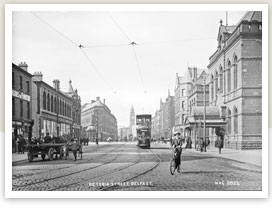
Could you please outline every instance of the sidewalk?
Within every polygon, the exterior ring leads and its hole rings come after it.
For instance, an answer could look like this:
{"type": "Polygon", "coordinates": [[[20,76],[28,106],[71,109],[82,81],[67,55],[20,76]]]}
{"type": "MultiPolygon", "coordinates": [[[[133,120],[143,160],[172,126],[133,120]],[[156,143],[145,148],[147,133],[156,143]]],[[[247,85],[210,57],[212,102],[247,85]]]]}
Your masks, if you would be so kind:
{"type": "Polygon", "coordinates": [[[12,162],[22,161],[23,160],[27,160],[27,152],[23,153],[25,154],[12,153],[12,162]]]}
{"type": "Polygon", "coordinates": [[[262,166],[262,151],[261,149],[257,150],[242,150],[228,149],[222,148],[221,150],[221,154],[218,153],[218,148],[212,147],[207,147],[207,151],[205,152],[196,151],[195,149],[185,149],[188,150],[198,152],[202,154],[207,154],[214,155],[220,157],[234,160],[246,163],[248,163],[259,166],[262,166]]]}

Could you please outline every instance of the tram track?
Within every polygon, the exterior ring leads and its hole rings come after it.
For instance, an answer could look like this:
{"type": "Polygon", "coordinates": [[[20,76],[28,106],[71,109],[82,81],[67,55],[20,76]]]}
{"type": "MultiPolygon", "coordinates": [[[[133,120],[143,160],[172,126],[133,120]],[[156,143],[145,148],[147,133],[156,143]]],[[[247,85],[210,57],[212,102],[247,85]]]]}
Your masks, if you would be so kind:
{"type": "MultiPolygon", "coordinates": [[[[48,172],[59,170],[70,168],[77,165],[84,163],[87,163],[95,160],[99,158],[104,157],[110,152],[116,149],[115,147],[113,150],[111,149],[104,153],[99,156],[95,157],[83,162],[83,160],[81,163],[81,161],[75,164],[72,164],[69,166],[58,168],[57,169],[55,168],[45,170],[40,172],[30,173],[23,176],[16,177],[12,178],[12,180],[16,180],[21,178],[28,177],[35,175],[42,174],[48,172]]],[[[96,149],[98,148],[94,149],[97,151],[91,151],[93,152],[97,152],[101,150],[103,148],[96,149]]],[[[87,154],[85,153],[90,153],[90,151],[86,152],[83,153],[87,154]]],[[[120,146],[119,144],[117,148],[121,147],[120,146]]],[[[105,148],[105,146],[102,147],[105,148]]],[[[123,145],[125,145],[124,143],[123,145]]],[[[107,145],[106,147],[108,147],[107,145]]],[[[67,161],[66,159],[65,161],[67,161]]]]}
{"type": "MultiPolygon", "coordinates": [[[[147,173],[150,172],[160,165],[161,161],[161,158],[151,150],[149,148],[149,150],[155,158],[157,158],[158,161],[150,168],[144,171],[132,176],[132,177],[127,178],[124,180],[118,181],[123,184],[124,183],[130,181],[147,173]]],[[[105,191],[112,190],[112,189],[120,187],[119,185],[110,185],[112,186],[101,187],[97,190],[100,191],[105,191]]]]}
{"type": "MultiPolygon", "coordinates": [[[[40,181],[30,183],[21,185],[18,185],[14,186],[13,184],[13,189],[16,189],[30,186],[41,183],[57,179],[65,177],[79,173],[83,172],[100,167],[101,166],[108,164],[115,160],[118,156],[118,153],[114,158],[105,163],[100,164],[96,166],[85,169],[78,171],[72,172],[64,175],[58,176],[51,178],[44,179],[40,181]]],[[[63,168],[56,169],[50,170],[45,171],[39,174],[44,174],[47,172],[54,171],[58,171],[62,169],[67,169],[72,167],[77,166],[84,163],[87,163],[94,160],[99,158],[100,159],[106,156],[110,152],[114,152],[124,146],[126,144],[122,144],[112,150],[106,152],[99,156],[83,162],[81,162],[74,164],[71,166],[63,168]]],[[[39,175],[36,173],[32,175],[39,175]]],[[[23,178],[22,176],[21,178],[23,178]]],[[[27,182],[27,179],[26,180],[27,182]]]]}
{"type": "MultiPolygon", "coordinates": [[[[139,156],[136,161],[131,164],[128,165],[124,167],[118,168],[115,169],[111,171],[104,174],[100,175],[90,178],[88,178],[88,181],[99,178],[116,173],[129,168],[136,165],[136,164],[140,163],[141,159],[141,155],[138,149],[138,154],[136,155],[140,155],[139,156]]],[[[86,180],[80,180],[82,181],[75,182],[70,184],[64,185],[60,187],[55,188],[49,191],[53,191],[68,187],[80,184],[81,183],[86,182],[86,180]]]]}

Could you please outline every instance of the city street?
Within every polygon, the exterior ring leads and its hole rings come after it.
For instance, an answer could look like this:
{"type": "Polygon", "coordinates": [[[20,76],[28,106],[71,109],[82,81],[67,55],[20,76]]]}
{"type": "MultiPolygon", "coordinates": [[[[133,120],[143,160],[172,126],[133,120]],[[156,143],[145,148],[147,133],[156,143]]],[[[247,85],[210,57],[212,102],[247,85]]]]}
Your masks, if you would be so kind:
{"type": "Polygon", "coordinates": [[[33,162],[29,162],[25,160],[14,161],[12,169],[13,173],[12,187],[14,191],[88,191],[111,190],[145,191],[216,191],[229,190],[233,191],[246,190],[261,190],[262,176],[262,167],[221,157],[216,154],[212,154],[207,151],[202,153],[193,149],[187,149],[183,150],[181,167],[181,173],[170,174],[169,163],[171,156],[171,151],[168,144],[161,144],[152,143],[150,150],[137,148],[135,143],[126,142],[120,143],[102,143],[97,146],[93,143],[83,148],[83,159],[73,160],[73,156],[71,151],[67,160],[57,158],[52,161],[35,158],[33,162]]]}

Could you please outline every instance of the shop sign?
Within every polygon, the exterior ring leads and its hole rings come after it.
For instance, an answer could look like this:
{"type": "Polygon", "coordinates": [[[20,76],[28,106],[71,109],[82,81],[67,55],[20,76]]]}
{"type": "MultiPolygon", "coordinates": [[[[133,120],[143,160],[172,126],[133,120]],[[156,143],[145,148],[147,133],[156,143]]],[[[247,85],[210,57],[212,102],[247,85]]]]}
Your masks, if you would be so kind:
{"type": "Polygon", "coordinates": [[[12,90],[12,96],[22,99],[28,101],[30,101],[30,96],[22,93],[20,92],[18,92],[14,90],[12,90]]]}

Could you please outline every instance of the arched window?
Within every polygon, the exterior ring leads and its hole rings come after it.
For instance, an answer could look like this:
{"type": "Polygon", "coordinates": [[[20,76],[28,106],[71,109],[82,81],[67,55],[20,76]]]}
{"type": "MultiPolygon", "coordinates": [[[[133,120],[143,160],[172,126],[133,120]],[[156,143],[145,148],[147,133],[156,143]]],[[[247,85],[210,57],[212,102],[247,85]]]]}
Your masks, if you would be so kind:
{"type": "Polygon", "coordinates": [[[219,83],[220,87],[220,92],[223,92],[223,69],[221,65],[220,64],[219,71],[219,81],[220,79],[219,83]]]}
{"type": "Polygon", "coordinates": [[[62,101],[60,99],[59,108],[59,112],[61,116],[62,114],[62,101]]]}
{"type": "Polygon", "coordinates": [[[67,110],[66,103],[64,103],[64,113],[65,117],[67,114],[67,110]]]}
{"type": "Polygon", "coordinates": [[[53,98],[53,94],[51,97],[51,112],[53,112],[53,102],[54,104],[53,98]]]}
{"type": "Polygon", "coordinates": [[[231,121],[231,111],[232,110],[228,109],[227,121],[227,125],[228,133],[231,134],[231,128],[232,130],[231,121]]]}
{"type": "Polygon", "coordinates": [[[213,101],[214,95],[214,77],[212,74],[211,79],[211,101],[213,101]]]}
{"type": "Polygon", "coordinates": [[[60,105],[60,102],[58,98],[57,100],[57,104],[56,109],[58,114],[60,114],[60,109],[59,111],[60,107],[59,109],[60,105]]]}
{"type": "Polygon", "coordinates": [[[64,117],[64,100],[62,103],[62,114],[64,117]]]}
{"type": "Polygon", "coordinates": [[[45,111],[46,107],[46,94],[44,90],[43,95],[43,108],[45,111]]]}
{"type": "Polygon", "coordinates": [[[230,92],[231,90],[231,63],[232,62],[228,61],[227,68],[227,91],[230,92]]]}
{"type": "Polygon", "coordinates": [[[215,91],[214,89],[215,93],[215,97],[216,97],[218,89],[218,82],[219,76],[218,78],[218,73],[216,70],[215,75],[215,91]]]}
{"type": "Polygon", "coordinates": [[[234,130],[234,134],[238,134],[238,111],[236,107],[234,107],[233,110],[234,126],[233,129],[234,130]]]}
{"type": "Polygon", "coordinates": [[[237,64],[237,56],[235,55],[234,59],[234,63],[233,68],[234,66],[233,74],[234,78],[233,76],[234,80],[234,89],[237,89],[237,83],[238,79],[237,70],[238,69],[237,64]]]}
{"type": "Polygon", "coordinates": [[[50,111],[50,96],[48,92],[47,97],[47,110],[50,111]]]}
{"type": "Polygon", "coordinates": [[[56,100],[56,96],[54,99],[54,112],[57,113],[57,106],[56,108],[57,105],[56,100]]]}

